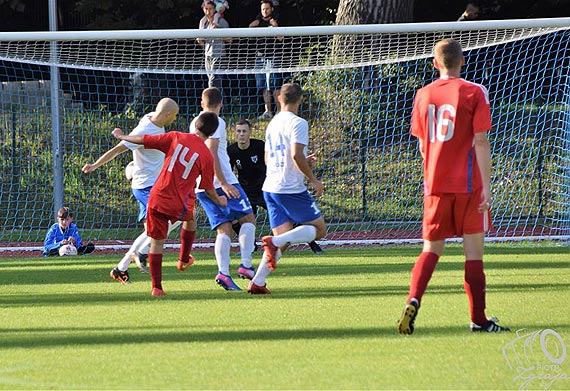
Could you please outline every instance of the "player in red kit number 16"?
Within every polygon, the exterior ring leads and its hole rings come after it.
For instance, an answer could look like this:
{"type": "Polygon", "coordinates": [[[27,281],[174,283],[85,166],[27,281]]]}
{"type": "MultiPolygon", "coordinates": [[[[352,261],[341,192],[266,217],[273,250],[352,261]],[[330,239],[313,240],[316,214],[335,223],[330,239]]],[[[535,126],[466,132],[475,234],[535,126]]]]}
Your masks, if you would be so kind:
{"type": "Polygon", "coordinates": [[[418,139],[420,152],[424,162],[424,186],[423,249],[412,270],[409,295],[398,325],[398,331],[402,334],[413,334],[414,323],[430,278],[443,251],[446,238],[457,236],[462,237],[465,257],[464,278],[464,287],[469,299],[471,323],[470,331],[497,332],[510,330],[496,324],[497,318],[488,319],[485,313],[486,303],[486,282],[483,265],[484,237],[490,226],[489,208],[491,203],[490,180],[490,147],[486,133],[492,129],[488,91],[481,85],[464,80],[460,76],[461,68],[465,63],[461,45],[453,39],[443,39],[434,46],[434,65],[440,73],[440,78],[417,91],[413,105],[411,132],[418,139]]]}

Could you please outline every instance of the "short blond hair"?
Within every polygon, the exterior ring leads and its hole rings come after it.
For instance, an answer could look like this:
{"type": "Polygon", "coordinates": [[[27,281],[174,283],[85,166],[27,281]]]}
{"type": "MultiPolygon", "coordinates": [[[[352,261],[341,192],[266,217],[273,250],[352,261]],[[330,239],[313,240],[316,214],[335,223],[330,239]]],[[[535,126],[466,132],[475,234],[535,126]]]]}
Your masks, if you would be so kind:
{"type": "Polygon", "coordinates": [[[463,59],[463,51],[460,43],[454,39],[448,38],[440,41],[436,44],[433,50],[433,55],[440,65],[447,69],[451,69],[461,67],[463,59]]]}

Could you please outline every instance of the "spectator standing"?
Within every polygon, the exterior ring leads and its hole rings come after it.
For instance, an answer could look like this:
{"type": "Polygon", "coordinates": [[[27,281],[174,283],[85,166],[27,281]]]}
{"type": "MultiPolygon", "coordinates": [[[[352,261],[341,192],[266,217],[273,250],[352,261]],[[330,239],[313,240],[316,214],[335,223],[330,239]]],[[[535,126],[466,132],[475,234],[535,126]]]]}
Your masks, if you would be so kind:
{"type": "Polygon", "coordinates": [[[443,39],[434,46],[434,65],[441,77],[418,91],[414,99],[411,130],[412,135],[418,138],[420,153],[424,161],[424,187],[423,248],[412,270],[408,299],[398,324],[398,331],[402,334],[413,334],[416,317],[421,306],[422,298],[444,248],[446,238],[462,235],[465,258],[464,285],[469,301],[471,320],[470,330],[476,332],[494,332],[509,331],[508,328],[497,325],[497,319],[486,317],[486,281],[483,264],[484,242],[485,232],[491,227],[489,210],[491,201],[490,178],[491,167],[489,142],[486,133],[491,130],[491,117],[488,91],[481,85],[466,81],[460,77],[462,67],[465,63],[461,45],[453,39],[443,39]]]}
{"type": "MultiPolygon", "coordinates": [[[[200,46],[204,47],[205,53],[205,67],[206,71],[212,71],[208,75],[208,87],[216,87],[221,90],[222,88],[222,76],[214,72],[223,67],[226,54],[226,43],[231,42],[231,38],[207,38],[209,39],[198,38],[197,41],[200,46]]],[[[205,1],[202,5],[204,16],[199,23],[199,29],[229,28],[228,22],[216,10],[217,5],[215,1],[205,1]]]]}
{"type": "MultiPolygon", "coordinates": [[[[276,55],[276,43],[284,40],[283,37],[269,37],[265,38],[260,38],[256,39],[255,55],[255,68],[265,72],[255,74],[256,80],[256,88],[262,91],[265,111],[258,119],[268,119],[272,118],[274,114],[272,110],[272,94],[275,101],[276,108],[276,112],[280,111],[279,102],[277,98],[282,80],[280,73],[271,72],[272,68],[276,68],[280,66],[279,59],[276,55]]],[[[275,10],[272,0],[261,0],[261,12],[249,25],[249,27],[278,27],[279,23],[274,12],[275,10]]]]}

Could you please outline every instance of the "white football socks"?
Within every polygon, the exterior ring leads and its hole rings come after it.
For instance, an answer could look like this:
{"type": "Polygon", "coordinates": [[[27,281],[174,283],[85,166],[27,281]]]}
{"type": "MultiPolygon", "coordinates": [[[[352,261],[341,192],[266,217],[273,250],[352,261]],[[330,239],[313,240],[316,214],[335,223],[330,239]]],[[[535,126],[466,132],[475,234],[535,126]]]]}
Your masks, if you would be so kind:
{"type": "Polygon", "coordinates": [[[116,267],[121,271],[127,271],[131,262],[131,255],[136,251],[137,251],[144,246],[148,246],[150,243],[150,238],[146,235],[146,231],[143,231],[135,240],[127,252],[116,267]]]}
{"type": "MultiPolygon", "coordinates": [[[[267,262],[267,259],[264,252],[261,262],[254,277],[253,276],[252,282],[256,285],[263,286],[267,283],[265,281],[271,272],[267,262]]],[[[277,262],[281,258],[282,254],[281,249],[278,249],[276,254],[277,262]]]]}
{"type": "Polygon", "coordinates": [[[278,247],[281,247],[287,244],[295,244],[308,243],[313,241],[316,237],[316,228],[311,225],[302,225],[297,227],[292,230],[276,236],[272,237],[273,244],[278,247]]]}
{"type": "Polygon", "coordinates": [[[218,264],[218,271],[226,275],[230,275],[229,268],[230,264],[230,260],[231,240],[229,236],[223,233],[218,233],[216,237],[214,249],[215,256],[218,264]]]}
{"type": "Polygon", "coordinates": [[[254,250],[255,236],[255,232],[256,228],[254,224],[250,223],[245,223],[241,225],[239,233],[238,239],[240,246],[241,264],[248,268],[252,266],[252,254],[254,250]]]}

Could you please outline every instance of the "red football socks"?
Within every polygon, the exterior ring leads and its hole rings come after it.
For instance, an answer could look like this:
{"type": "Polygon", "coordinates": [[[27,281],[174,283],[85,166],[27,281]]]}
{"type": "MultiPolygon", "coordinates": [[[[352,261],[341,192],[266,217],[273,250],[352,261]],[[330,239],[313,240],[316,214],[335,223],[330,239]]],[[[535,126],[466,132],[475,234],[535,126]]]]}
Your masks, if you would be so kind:
{"type": "Polygon", "coordinates": [[[430,279],[437,264],[439,257],[437,254],[429,252],[422,252],[419,256],[412,270],[408,303],[412,298],[416,298],[420,304],[421,303],[421,299],[427,288],[430,279]]]}
{"type": "Polygon", "coordinates": [[[180,232],[180,236],[181,246],[179,254],[179,259],[183,262],[188,262],[189,258],[195,238],[195,231],[189,231],[182,228],[180,232]]]}
{"type": "Polygon", "coordinates": [[[162,280],[162,265],[163,255],[161,254],[149,253],[148,256],[149,266],[152,283],[153,288],[163,289],[161,284],[162,280]]]}
{"type": "Polygon", "coordinates": [[[469,299],[471,320],[474,323],[480,325],[485,325],[487,322],[487,318],[485,314],[486,300],[486,280],[482,260],[467,260],[465,263],[465,268],[464,287],[469,299]]]}

